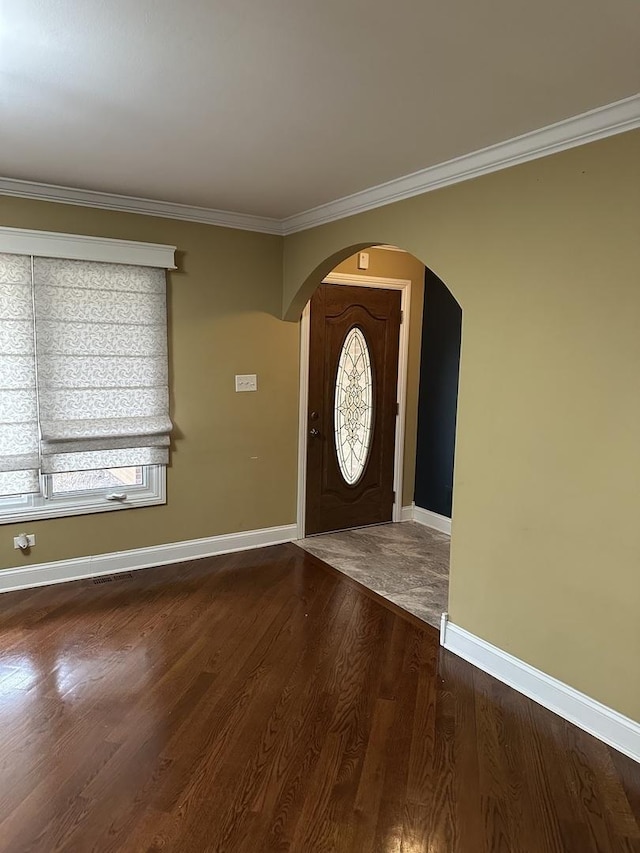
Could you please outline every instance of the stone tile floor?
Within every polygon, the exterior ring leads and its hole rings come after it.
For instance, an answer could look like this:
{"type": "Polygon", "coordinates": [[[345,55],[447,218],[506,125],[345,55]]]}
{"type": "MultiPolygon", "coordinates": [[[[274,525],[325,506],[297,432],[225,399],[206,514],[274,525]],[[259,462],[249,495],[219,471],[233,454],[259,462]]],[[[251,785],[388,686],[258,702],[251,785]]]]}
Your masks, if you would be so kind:
{"type": "Polygon", "coordinates": [[[414,522],[400,522],[318,535],[299,540],[296,544],[435,627],[439,627],[441,613],[447,610],[449,563],[449,536],[414,522]]]}

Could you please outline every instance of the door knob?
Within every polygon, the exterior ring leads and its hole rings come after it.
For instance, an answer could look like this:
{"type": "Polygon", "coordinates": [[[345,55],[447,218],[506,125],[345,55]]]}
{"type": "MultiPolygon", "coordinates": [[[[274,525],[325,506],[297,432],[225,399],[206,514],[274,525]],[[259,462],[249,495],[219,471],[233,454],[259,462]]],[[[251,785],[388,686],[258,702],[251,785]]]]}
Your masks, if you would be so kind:
{"type": "Polygon", "coordinates": [[[309,433],[311,436],[316,437],[320,435],[319,430],[315,428],[311,428],[309,433]]]}

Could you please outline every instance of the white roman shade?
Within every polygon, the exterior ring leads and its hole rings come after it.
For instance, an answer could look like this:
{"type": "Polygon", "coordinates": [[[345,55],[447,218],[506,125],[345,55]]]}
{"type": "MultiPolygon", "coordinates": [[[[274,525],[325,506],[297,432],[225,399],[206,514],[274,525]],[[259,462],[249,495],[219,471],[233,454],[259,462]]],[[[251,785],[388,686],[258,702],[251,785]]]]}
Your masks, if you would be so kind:
{"type": "Polygon", "coordinates": [[[33,493],[39,491],[39,438],[36,393],[36,375],[34,353],[33,300],[32,291],[31,257],[22,255],[0,254],[0,496],[33,493]]]}
{"type": "Polygon", "coordinates": [[[51,258],[34,258],[35,314],[39,413],[41,432],[41,470],[46,473],[167,463],[170,430],[167,369],[166,294],[165,270],[147,267],[51,258]]]}
{"type": "Polygon", "coordinates": [[[173,268],[174,247],[97,238],[0,228],[0,496],[40,492],[40,474],[110,468],[167,464],[171,425],[169,414],[167,353],[166,268],[173,268]]]}

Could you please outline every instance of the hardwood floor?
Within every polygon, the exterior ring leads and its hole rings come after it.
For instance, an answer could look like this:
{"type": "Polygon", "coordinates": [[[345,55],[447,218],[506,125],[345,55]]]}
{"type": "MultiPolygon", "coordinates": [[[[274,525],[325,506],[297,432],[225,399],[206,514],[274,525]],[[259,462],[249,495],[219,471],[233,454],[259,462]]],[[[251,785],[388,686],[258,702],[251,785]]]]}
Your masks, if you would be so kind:
{"type": "Polygon", "coordinates": [[[438,647],[438,633],[291,544],[140,572],[105,583],[82,582],[0,595],[0,848],[3,853],[90,853],[158,851],[237,853],[345,853],[608,853],[640,850],[640,766],[438,647]]]}

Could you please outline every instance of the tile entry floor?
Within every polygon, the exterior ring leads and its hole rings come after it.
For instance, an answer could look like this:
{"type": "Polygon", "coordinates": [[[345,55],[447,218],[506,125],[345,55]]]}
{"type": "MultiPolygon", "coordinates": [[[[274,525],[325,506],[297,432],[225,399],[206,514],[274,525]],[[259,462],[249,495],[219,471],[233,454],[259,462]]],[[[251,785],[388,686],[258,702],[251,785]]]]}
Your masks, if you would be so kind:
{"type": "Polygon", "coordinates": [[[400,522],[312,536],[295,542],[302,548],[435,627],[439,627],[441,614],[447,610],[449,563],[449,536],[414,522],[400,522]]]}

